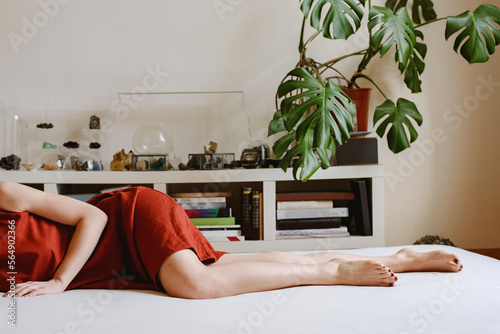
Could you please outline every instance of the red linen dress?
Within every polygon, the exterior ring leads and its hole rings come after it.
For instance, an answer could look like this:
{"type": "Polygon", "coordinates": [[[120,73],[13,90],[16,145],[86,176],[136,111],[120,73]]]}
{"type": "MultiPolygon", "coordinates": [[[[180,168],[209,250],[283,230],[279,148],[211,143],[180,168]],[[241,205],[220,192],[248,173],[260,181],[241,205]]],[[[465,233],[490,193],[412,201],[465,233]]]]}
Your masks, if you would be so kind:
{"type": "MultiPolygon", "coordinates": [[[[215,250],[191,222],[181,207],[170,197],[160,192],[144,187],[135,187],[113,192],[100,194],[87,202],[103,210],[108,216],[108,221],[97,246],[88,261],[66,289],[85,288],[135,289],[146,289],[163,290],[157,278],[157,273],[161,265],[166,258],[177,251],[191,248],[202,262],[207,263],[216,261],[225,253],[215,250]]],[[[67,249],[75,228],[48,220],[44,218],[24,212],[11,212],[0,210],[0,291],[9,291],[8,277],[15,276],[17,283],[29,281],[46,281],[52,278],[67,249]],[[15,253],[8,250],[9,226],[15,220],[15,253]],[[14,267],[7,267],[8,261],[12,261],[12,254],[16,255],[14,267]]]]}

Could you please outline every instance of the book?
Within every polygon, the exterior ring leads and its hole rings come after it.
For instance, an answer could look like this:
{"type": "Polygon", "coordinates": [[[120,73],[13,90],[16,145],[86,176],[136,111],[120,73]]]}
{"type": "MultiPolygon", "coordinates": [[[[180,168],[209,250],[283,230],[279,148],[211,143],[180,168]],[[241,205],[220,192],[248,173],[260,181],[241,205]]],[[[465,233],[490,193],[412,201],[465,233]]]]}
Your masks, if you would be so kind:
{"type": "Polygon", "coordinates": [[[316,200],[314,201],[323,200],[353,200],[356,198],[352,192],[287,192],[285,193],[276,193],[276,201],[301,201],[316,200]]]}
{"type": "Polygon", "coordinates": [[[196,225],[234,225],[235,223],[235,218],[233,217],[214,217],[210,218],[190,218],[191,221],[196,225]]]}
{"type": "Polygon", "coordinates": [[[213,209],[226,208],[227,206],[226,202],[218,202],[210,203],[202,202],[200,203],[178,203],[182,208],[186,210],[193,209],[213,209]]]}
{"type": "Polygon", "coordinates": [[[193,198],[185,197],[174,197],[174,200],[178,203],[182,204],[187,203],[226,203],[226,197],[191,197],[193,198]]]}
{"type": "Polygon", "coordinates": [[[188,217],[193,218],[201,218],[222,217],[231,217],[232,215],[232,209],[230,208],[212,208],[210,209],[185,209],[185,211],[188,217]]]}
{"type": "Polygon", "coordinates": [[[259,240],[260,238],[260,202],[260,193],[261,192],[253,190],[252,193],[251,215],[252,219],[252,234],[251,236],[253,240],[259,240]]]}
{"type": "Polygon", "coordinates": [[[321,218],[299,219],[294,219],[276,220],[276,229],[279,230],[305,229],[334,228],[341,227],[342,217],[329,217],[327,218],[321,218]]]}
{"type": "Polygon", "coordinates": [[[305,201],[277,201],[277,210],[296,209],[305,209],[328,208],[333,208],[333,201],[331,200],[309,200],[305,201]]]}
{"type": "Polygon", "coordinates": [[[233,193],[229,192],[188,192],[184,193],[173,193],[169,194],[171,197],[176,198],[197,198],[218,197],[231,197],[233,193]]]}
{"type": "Polygon", "coordinates": [[[231,241],[243,241],[245,240],[245,236],[206,236],[206,239],[210,242],[231,241]]]}
{"type": "Polygon", "coordinates": [[[372,235],[370,205],[368,198],[367,184],[365,180],[354,180],[350,182],[351,188],[356,196],[356,200],[354,206],[354,215],[356,230],[356,234],[367,236],[372,235]]]}
{"type": "Polygon", "coordinates": [[[350,235],[346,226],[342,226],[338,228],[320,229],[314,229],[292,230],[276,230],[276,239],[282,239],[303,238],[312,238],[316,237],[321,238],[342,237],[346,237],[350,235]]]}
{"type": "Polygon", "coordinates": [[[241,221],[242,231],[245,236],[250,237],[252,232],[251,215],[251,197],[252,187],[241,187],[241,221]]]}
{"type": "Polygon", "coordinates": [[[302,209],[280,210],[276,210],[277,220],[286,219],[312,218],[333,217],[348,217],[349,215],[347,207],[335,207],[337,208],[321,209],[302,209]]]}
{"type": "Polygon", "coordinates": [[[236,229],[232,230],[226,230],[222,229],[224,230],[200,230],[200,231],[205,237],[212,236],[240,236],[241,234],[241,230],[236,229]]]}
{"type": "Polygon", "coordinates": [[[237,224],[231,224],[229,225],[197,225],[197,227],[200,231],[203,230],[212,230],[210,229],[219,230],[223,230],[240,229],[241,227],[241,225],[237,224]]]}

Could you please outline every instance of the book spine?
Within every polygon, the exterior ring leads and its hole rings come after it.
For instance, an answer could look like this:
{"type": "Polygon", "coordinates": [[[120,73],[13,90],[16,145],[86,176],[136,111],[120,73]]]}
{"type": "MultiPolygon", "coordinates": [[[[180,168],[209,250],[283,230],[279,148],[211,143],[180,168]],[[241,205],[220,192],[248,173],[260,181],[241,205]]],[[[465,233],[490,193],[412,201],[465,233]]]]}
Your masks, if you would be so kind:
{"type": "Polygon", "coordinates": [[[252,191],[252,203],[251,207],[252,223],[252,239],[256,240],[260,239],[260,192],[258,191],[252,191]]]}
{"type": "Polygon", "coordinates": [[[314,201],[310,200],[312,201],[277,201],[277,209],[279,210],[294,209],[308,209],[329,208],[333,208],[333,201],[331,200],[320,200],[314,201]]]}
{"type": "Polygon", "coordinates": [[[279,230],[306,229],[332,228],[337,228],[341,226],[341,222],[342,218],[338,217],[334,217],[332,218],[323,218],[301,219],[296,219],[278,220],[276,223],[276,228],[279,230]]]}
{"type": "Polygon", "coordinates": [[[356,198],[352,192],[292,192],[288,193],[276,193],[276,201],[298,201],[319,200],[353,200],[356,198]]]}
{"type": "Polygon", "coordinates": [[[224,217],[230,217],[232,216],[232,212],[231,208],[222,208],[218,209],[185,209],[186,214],[191,218],[203,218],[224,217]]]}
{"type": "Polygon", "coordinates": [[[186,210],[193,209],[213,209],[226,208],[226,206],[227,206],[225,202],[224,203],[220,202],[222,203],[178,203],[182,208],[186,210]]]}
{"type": "Polygon", "coordinates": [[[278,220],[283,219],[289,219],[310,218],[333,217],[348,217],[348,207],[337,207],[339,208],[323,209],[314,209],[310,210],[306,209],[288,210],[276,210],[278,220]]]}
{"type": "Polygon", "coordinates": [[[251,194],[252,190],[251,187],[242,187],[241,194],[241,223],[243,235],[247,237],[251,236],[252,229],[251,222],[251,194]]]}
{"type": "Polygon", "coordinates": [[[177,203],[225,203],[226,201],[226,197],[200,197],[190,198],[178,197],[174,197],[174,201],[175,199],[177,203]]]}
{"type": "Polygon", "coordinates": [[[235,223],[235,218],[233,217],[217,217],[213,218],[190,218],[191,221],[196,225],[234,225],[235,223]]]}

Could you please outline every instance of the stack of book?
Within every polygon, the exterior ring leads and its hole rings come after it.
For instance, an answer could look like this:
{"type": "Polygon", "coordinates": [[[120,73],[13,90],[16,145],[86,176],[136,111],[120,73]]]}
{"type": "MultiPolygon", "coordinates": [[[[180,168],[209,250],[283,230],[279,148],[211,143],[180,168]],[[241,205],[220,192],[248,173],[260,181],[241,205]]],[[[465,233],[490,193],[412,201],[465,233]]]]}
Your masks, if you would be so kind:
{"type": "Polygon", "coordinates": [[[253,189],[250,187],[245,186],[241,188],[241,222],[243,233],[248,240],[263,240],[263,228],[262,220],[263,214],[262,209],[262,193],[258,190],[253,189]]]}
{"type": "Polygon", "coordinates": [[[348,228],[342,225],[342,219],[349,217],[349,211],[348,207],[334,207],[334,201],[339,200],[350,200],[354,199],[354,194],[347,192],[298,192],[294,193],[276,193],[277,207],[277,212],[276,239],[295,238],[328,237],[344,237],[349,236],[348,228]]]}
{"type": "Polygon", "coordinates": [[[239,241],[244,239],[241,233],[241,226],[236,224],[235,218],[232,213],[232,208],[228,206],[227,198],[233,195],[229,192],[216,192],[204,193],[195,192],[191,193],[175,193],[170,194],[185,211],[190,220],[198,227],[202,234],[206,237],[208,241],[239,241]]]}

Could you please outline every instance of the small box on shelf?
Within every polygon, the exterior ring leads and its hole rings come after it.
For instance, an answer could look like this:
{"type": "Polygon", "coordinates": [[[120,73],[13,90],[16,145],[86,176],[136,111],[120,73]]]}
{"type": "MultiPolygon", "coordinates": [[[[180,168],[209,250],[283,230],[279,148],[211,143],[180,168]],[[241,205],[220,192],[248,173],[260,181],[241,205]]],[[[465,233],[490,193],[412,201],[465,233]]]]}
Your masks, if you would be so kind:
{"type": "Polygon", "coordinates": [[[167,161],[168,155],[132,155],[132,171],[163,171],[167,169],[167,161]]]}

